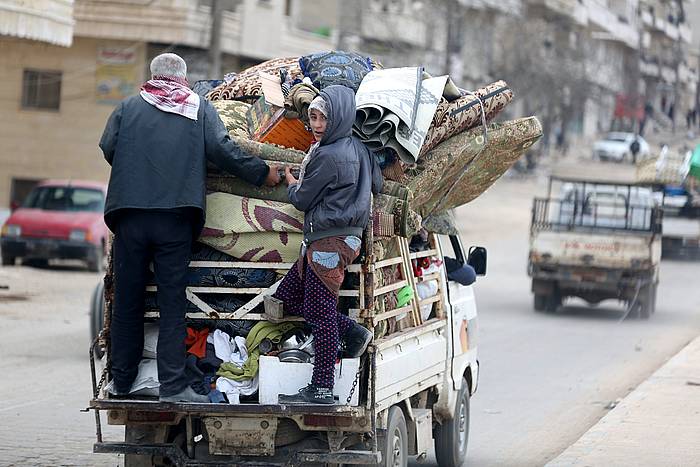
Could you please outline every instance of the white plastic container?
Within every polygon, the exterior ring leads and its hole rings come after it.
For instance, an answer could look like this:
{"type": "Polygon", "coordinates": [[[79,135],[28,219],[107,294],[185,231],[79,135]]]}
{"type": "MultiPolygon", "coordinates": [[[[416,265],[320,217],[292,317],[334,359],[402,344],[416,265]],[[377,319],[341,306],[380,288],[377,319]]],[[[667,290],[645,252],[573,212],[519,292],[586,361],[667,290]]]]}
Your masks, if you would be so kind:
{"type": "MultiPolygon", "coordinates": [[[[277,357],[261,356],[259,362],[259,403],[265,405],[277,405],[279,394],[296,394],[300,388],[307,386],[311,380],[313,369],[313,365],[309,363],[296,363],[280,362],[277,357]]],[[[344,359],[335,365],[335,384],[333,390],[333,395],[338,397],[336,404],[345,406],[359,367],[360,358],[344,359]]],[[[356,407],[359,403],[359,383],[353,394],[349,405],[356,407]]]]}

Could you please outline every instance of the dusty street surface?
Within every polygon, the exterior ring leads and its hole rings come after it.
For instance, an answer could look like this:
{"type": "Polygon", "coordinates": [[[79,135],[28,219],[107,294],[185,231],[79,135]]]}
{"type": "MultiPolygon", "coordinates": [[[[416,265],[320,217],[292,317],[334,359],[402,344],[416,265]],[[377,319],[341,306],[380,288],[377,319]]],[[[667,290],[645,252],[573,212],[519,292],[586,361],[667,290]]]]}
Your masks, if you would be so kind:
{"type": "MultiPolygon", "coordinates": [[[[624,310],[614,303],[590,309],[575,301],[555,315],[534,313],[526,269],[530,208],[533,195],[544,190],[544,179],[502,180],[486,194],[458,212],[466,245],[483,245],[489,249],[489,274],[477,282],[476,290],[480,316],[480,341],[481,382],[472,406],[469,466],[541,466],[564,450],[607,412],[606,406],[625,395],[700,332],[700,288],[688,286],[700,269],[700,263],[662,262],[657,312],[649,321],[619,320],[624,310]]],[[[9,291],[0,290],[0,366],[0,465],[118,465],[118,457],[91,453],[94,436],[94,414],[79,412],[87,405],[91,389],[87,354],[90,295],[100,276],[74,268],[38,269],[20,266],[0,268],[0,285],[10,285],[9,291]]],[[[105,425],[105,433],[117,440],[122,429],[105,425]]],[[[425,465],[435,465],[434,456],[430,456],[425,465]]]]}
{"type": "MultiPolygon", "coordinates": [[[[479,356],[481,367],[479,390],[473,400],[467,465],[477,466],[541,466],[564,450],[607,413],[606,406],[623,397],[690,341],[700,334],[700,290],[688,282],[700,272],[700,263],[662,261],[657,310],[650,320],[620,320],[624,312],[622,306],[612,302],[603,302],[598,308],[588,308],[583,302],[571,301],[556,316],[533,312],[529,278],[526,273],[530,211],[533,195],[545,193],[545,179],[502,180],[488,192],[458,212],[464,243],[487,246],[489,254],[489,274],[478,280],[475,288],[480,319],[479,356]]],[[[437,465],[431,455],[426,465],[437,465]]]]}
{"type": "MultiPolygon", "coordinates": [[[[118,465],[117,456],[91,454],[95,437],[95,421],[93,412],[81,414],[80,410],[86,407],[91,395],[88,352],[89,344],[89,304],[92,290],[100,279],[98,274],[85,272],[80,268],[63,266],[40,269],[26,266],[0,267],[0,285],[8,285],[10,290],[0,290],[0,393],[0,465],[33,466],[81,465],[88,466],[118,465]]],[[[114,434],[124,430],[116,427],[107,427],[106,432],[114,434]]]]}

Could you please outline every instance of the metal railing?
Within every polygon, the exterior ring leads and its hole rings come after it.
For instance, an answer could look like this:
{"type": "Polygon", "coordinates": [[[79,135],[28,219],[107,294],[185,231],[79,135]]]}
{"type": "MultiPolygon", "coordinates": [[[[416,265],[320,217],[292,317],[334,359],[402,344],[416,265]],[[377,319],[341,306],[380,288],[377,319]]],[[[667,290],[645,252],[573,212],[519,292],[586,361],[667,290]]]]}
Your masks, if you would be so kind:
{"type": "Polygon", "coordinates": [[[580,201],[536,198],[533,204],[531,224],[531,229],[535,231],[552,230],[556,231],[577,230],[604,230],[661,233],[662,210],[655,206],[633,205],[626,203],[585,202],[580,201]]]}

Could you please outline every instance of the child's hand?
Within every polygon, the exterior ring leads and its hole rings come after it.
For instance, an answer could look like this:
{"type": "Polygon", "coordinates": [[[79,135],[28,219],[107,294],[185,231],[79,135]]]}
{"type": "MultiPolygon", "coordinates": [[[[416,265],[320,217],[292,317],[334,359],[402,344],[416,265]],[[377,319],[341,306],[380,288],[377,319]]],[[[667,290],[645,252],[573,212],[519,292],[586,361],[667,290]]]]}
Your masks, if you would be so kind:
{"type": "Polygon", "coordinates": [[[287,184],[289,185],[298,183],[298,180],[292,175],[291,170],[289,166],[285,166],[285,176],[287,184]]]}

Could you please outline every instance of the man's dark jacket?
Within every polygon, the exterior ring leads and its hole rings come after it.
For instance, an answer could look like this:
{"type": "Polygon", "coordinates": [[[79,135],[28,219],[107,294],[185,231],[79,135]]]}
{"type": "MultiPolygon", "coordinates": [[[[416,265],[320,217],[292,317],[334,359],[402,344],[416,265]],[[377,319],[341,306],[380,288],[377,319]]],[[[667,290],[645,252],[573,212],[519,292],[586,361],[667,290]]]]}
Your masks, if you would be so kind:
{"type": "Polygon", "coordinates": [[[201,99],[196,121],[177,114],[161,111],[137,95],[123,100],[111,114],[99,144],[108,163],[112,166],[105,208],[105,221],[113,232],[119,210],[129,208],[161,210],[179,208],[187,208],[196,213],[194,223],[196,236],[204,225],[206,188],[205,184],[207,160],[222,169],[254,185],[262,186],[268,174],[269,168],[261,159],[246,154],[231,140],[223,123],[209,101],[201,99]]]}
{"type": "Polygon", "coordinates": [[[304,237],[307,243],[324,237],[353,235],[359,237],[368,223],[371,205],[371,193],[378,194],[383,186],[382,174],[376,160],[364,144],[351,134],[356,112],[354,92],[350,89],[339,85],[325,87],[320,94],[326,102],[328,111],[326,129],[319,144],[310,157],[301,184],[289,185],[288,192],[290,202],[298,209],[305,212],[304,237]]]}

